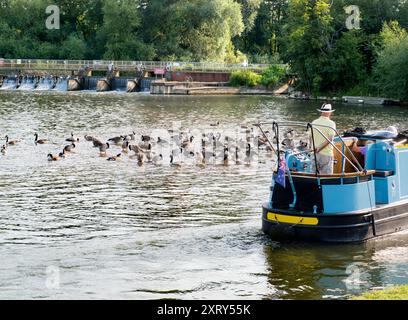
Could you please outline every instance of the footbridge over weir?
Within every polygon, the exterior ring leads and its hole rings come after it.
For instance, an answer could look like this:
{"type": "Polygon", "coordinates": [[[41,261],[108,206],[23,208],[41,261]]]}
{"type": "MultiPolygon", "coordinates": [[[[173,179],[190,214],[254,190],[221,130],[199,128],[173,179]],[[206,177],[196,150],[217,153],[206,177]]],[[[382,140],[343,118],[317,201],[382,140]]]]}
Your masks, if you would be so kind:
{"type": "Polygon", "coordinates": [[[108,91],[114,90],[141,91],[150,90],[150,84],[155,80],[162,79],[174,83],[188,83],[189,88],[193,83],[211,84],[217,86],[228,84],[231,73],[235,71],[248,70],[258,73],[264,72],[270,65],[264,64],[250,64],[246,63],[236,64],[231,64],[212,62],[186,62],[164,61],[119,61],[97,60],[55,60],[33,59],[0,59],[0,89],[11,88],[17,89],[34,87],[36,90],[42,83],[44,87],[54,88],[67,80],[67,91],[87,90],[108,91]]]}
{"type": "Polygon", "coordinates": [[[0,59],[0,73],[11,72],[35,73],[38,72],[59,74],[68,76],[83,70],[90,72],[98,72],[115,71],[119,73],[146,72],[152,73],[158,75],[162,75],[167,72],[212,72],[229,73],[239,70],[249,70],[260,73],[264,71],[269,66],[265,64],[249,64],[245,63],[239,64],[231,64],[212,62],[185,62],[163,61],[118,61],[96,60],[55,60],[21,59],[0,59]]]}

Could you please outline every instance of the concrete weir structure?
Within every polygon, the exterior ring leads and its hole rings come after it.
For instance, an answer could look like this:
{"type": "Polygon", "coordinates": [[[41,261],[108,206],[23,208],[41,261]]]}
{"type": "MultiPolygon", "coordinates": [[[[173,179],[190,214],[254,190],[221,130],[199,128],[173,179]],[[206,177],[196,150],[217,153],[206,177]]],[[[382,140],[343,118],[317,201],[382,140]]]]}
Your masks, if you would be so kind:
{"type": "Polygon", "coordinates": [[[242,70],[250,70],[261,74],[269,65],[231,64],[204,62],[174,62],[142,61],[110,61],[88,60],[84,61],[56,60],[10,59],[0,59],[0,90],[50,90],[73,91],[88,90],[100,92],[114,91],[135,92],[150,92],[154,94],[191,94],[192,90],[185,90],[195,88],[196,92],[200,92],[200,88],[212,88],[209,92],[229,91],[225,88],[219,90],[226,85],[233,71],[242,70]]]}

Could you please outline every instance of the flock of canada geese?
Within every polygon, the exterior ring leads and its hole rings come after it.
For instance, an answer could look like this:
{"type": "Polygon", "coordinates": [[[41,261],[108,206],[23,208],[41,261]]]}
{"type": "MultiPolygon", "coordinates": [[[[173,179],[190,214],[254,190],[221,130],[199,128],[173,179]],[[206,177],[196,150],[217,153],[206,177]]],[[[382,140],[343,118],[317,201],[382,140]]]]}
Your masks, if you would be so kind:
{"type": "MultiPolygon", "coordinates": [[[[105,142],[95,136],[85,135],[82,141],[71,132],[71,136],[65,139],[66,144],[58,154],[47,154],[47,161],[60,161],[74,153],[78,143],[84,141],[99,152],[99,156],[109,161],[119,161],[126,156],[130,159],[135,159],[140,167],[148,163],[158,166],[166,163],[172,166],[181,166],[187,163],[203,166],[217,164],[225,166],[234,165],[250,165],[261,150],[273,158],[273,147],[269,141],[276,142],[276,137],[269,137],[270,133],[266,132],[267,139],[264,135],[255,134],[254,127],[241,126],[243,137],[235,139],[217,132],[204,133],[198,138],[194,137],[189,130],[168,130],[168,140],[159,137],[154,137],[147,135],[132,133],[117,136],[109,139],[105,142]],[[165,160],[163,154],[165,149],[169,150],[168,155],[165,160]],[[113,147],[122,151],[118,153],[113,151],[113,147]]],[[[1,148],[1,154],[6,155],[10,148],[19,144],[22,140],[11,139],[6,135],[5,143],[1,148]]],[[[290,131],[284,134],[285,139],[282,140],[282,147],[294,147],[293,132],[290,131]]],[[[34,145],[42,145],[51,144],[50,140],[41,137],[35,132],[34,137],[34,145]]],[[[218,126],[219,122],[210,126],[218,126]]]]}

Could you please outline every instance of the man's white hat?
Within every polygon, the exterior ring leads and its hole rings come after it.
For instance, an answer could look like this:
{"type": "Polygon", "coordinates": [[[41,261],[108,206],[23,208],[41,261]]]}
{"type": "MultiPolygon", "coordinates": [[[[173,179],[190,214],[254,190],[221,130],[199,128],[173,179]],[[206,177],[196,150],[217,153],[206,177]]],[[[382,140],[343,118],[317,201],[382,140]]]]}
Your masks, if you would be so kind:
{"type": "Polygon", "coordinates": [[[320,109],[317,109],[317,111],[322,112],[328,112],[326,113],[330,112],[330,113],[335,111],[332,106],[333,105],[329,104],[324,103],[320,109]]]}

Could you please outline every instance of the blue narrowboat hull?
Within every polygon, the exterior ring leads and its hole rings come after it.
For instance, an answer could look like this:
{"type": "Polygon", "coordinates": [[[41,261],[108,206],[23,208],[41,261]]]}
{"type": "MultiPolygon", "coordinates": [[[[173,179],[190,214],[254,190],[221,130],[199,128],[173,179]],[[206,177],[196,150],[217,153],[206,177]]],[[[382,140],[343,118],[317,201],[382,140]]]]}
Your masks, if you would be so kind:
{"type": "Polygon", "coordinates": [[[343,214],[302,214],[292,210],[281,210],[269,208],[267,204],[263,206],[262,225],[263,232],[268,235],[274,240],[280,241],[285,240],[290,240],[314,242],[345,243],[352,243],[363,242],[373,238],[390,234],[408,229],[408,203],[399,204],[379,207],[370,212],[343,214]]]}

